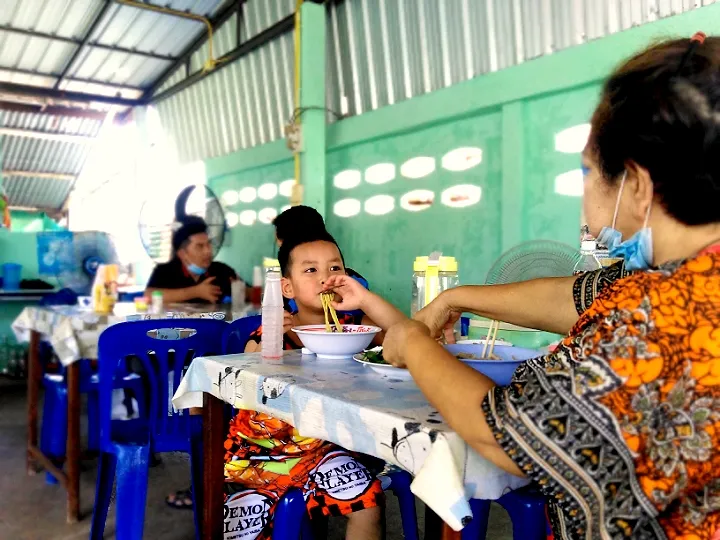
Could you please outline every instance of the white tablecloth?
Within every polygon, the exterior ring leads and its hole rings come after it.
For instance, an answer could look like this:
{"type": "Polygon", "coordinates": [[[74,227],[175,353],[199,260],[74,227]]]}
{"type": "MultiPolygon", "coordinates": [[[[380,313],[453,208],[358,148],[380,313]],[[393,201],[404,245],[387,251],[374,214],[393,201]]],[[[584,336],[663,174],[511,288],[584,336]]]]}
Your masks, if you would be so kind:
{"type": "Polygon", "coordinates": [[[209,393],[235,407],[268,413],[295,426],[301,435],[330,441],[350,450],[372,455],[403,468],[416,476],[411,490],[455,530],[461,530],[464,519],[471,516],[467,498],[496,499],[508,491],[526,485],[527,481],[504,472],[474,452],[452,431],[426,399],[411,379],[402,380],[379,374],[352,360],[322,360],[293,351],[287,352],[281,360],[263,360],[260,353],[201,358],[193,360],[173,399],[175,408],[203,407],[203,393],[209,393]]]}
{"type": "Polygon", "coordinates": [[[137,312],[132,303],[117,303],[114,314],[98,314],[93,311],[76,306],[54,306],[42,307],[34,306],[26,307],[13,323],[12,329],[19,342],[28,342],[31,331],[36,331],[49,341],[62,364],[66,366],[81,359],[97,359],[98,339],[103,330],[119,322],[144,319],[179,318],[211,318],[233,320],[256,312],[255,308],[249,307],[241,311],[233,311],[226,307],[197,304],[184,304],[170,305],[164,314],[158,315],[137,312]]]}

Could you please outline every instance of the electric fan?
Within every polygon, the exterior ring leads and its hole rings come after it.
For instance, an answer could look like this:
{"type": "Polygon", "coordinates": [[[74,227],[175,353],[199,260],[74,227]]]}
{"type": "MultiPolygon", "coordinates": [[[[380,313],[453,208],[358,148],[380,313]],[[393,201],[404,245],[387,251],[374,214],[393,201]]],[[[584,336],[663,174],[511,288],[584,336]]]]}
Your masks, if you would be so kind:
{"type": "Polygon", "coordinates": [[[56,277],[61,287],[70,289],[79,295],[89,295],[99,264],[117,264],[121,267],[114,241],[110,235],[104,232],[96,231],[73,232],[67,231],[37,233],[37,246],[38,268],[40,275],[56,277]]]}
{"type": "Polygon", "coordinates": [[[493,264],[486,278],[486,284],[504,284],[530,280],[539,278],[571,276],[576,264],[580,257],[580,251],[566,244],[549,240],[537,240],[522,243],[512,248],[500,256],[493,264]]]}
{"type": "Polygon", "coordinates": [[[169,261],[172,256],[172,234],[184,223],[195,217],[201,217],[207,225],[209,238],[213,249],[213,256],[217,255],[224,242],[227,229],[223,209],[215,193],[208,187],[204,185],[192,185],[183,189],[176,198],[174,208],[160,197],[153,197],[147,200],[142,206],[138,225],[141,241],[149,257],[156,263],[163,263],[169,261]]]}

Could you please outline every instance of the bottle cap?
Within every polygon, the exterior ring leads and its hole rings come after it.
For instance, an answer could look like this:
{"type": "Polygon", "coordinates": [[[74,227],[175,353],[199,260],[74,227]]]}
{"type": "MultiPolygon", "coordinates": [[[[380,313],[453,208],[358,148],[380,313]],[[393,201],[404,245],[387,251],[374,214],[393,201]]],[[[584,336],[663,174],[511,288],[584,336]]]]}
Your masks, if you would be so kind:
{"type": "Polygon", "coordinates": [[[158,297],[162,298],[162,291],[156,290],[152,292],[152,297],[154,298],[158,298],[158,297]]]}

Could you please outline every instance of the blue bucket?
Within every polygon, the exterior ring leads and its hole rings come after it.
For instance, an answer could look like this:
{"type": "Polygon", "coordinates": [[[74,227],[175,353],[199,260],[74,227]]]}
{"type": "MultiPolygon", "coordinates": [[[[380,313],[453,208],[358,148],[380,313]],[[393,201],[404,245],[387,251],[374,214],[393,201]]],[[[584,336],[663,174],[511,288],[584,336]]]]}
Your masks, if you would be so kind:
{"type": "Polygon", "coordinates": [[[22,268],[22,265],[14,263],[6,263],[2,265],[3,289],[9,291],[15,291],[20,289],[20,284],[22,268]]]}
{"type": "MultiPolygon", "coordinates": [[[[493,380],[498,386],[505,386],[510,384],[513,373],[525,360],[542,356],[542,352],[535,350],[512,346],[496,345],[493,350],[493,354],[499,358],[499,360],[484,360],[462,359],[462,361],[493,380]]],[[[482,356],[483,344],[453,344],[444,346],[451,354],[456,355],[460,353],[470,354],[479,358],[482,356]]]]}

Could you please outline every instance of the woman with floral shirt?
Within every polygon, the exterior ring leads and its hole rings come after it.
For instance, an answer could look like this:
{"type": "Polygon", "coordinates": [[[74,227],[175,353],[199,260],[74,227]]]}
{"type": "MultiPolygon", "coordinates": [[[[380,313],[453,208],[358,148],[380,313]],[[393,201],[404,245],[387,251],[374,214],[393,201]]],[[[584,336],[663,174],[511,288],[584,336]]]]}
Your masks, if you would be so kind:
{"type": "Polygon", "coordinates": [[[473,311],[474,288],[463,287],[444,293],[411,321],[398,323],[389,330],[384,341],[384,359],[408,367],[421,389],[453,428],[479,453],[507,471],[532,479],[546,497],[555,538],[565,539],[628,538],[710,540],[720,527],[720,175],[720,38],[697,35],[690,39],[678,39],[657,44],[627,61],[607,80],[592,120],[591,136],[583,153],[584,183],[584,211],[592,232],[609,244],[610,252],[624,255],[629,275],[592,275],[577,280],[573,298],[582,315],[554,353],[524,363],[516,371],[509,386],[501,387],[448,354],[435,339],[456,312],[473,311]]]}

